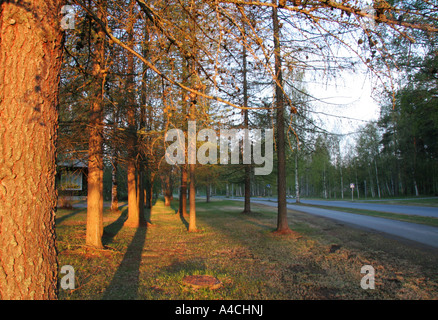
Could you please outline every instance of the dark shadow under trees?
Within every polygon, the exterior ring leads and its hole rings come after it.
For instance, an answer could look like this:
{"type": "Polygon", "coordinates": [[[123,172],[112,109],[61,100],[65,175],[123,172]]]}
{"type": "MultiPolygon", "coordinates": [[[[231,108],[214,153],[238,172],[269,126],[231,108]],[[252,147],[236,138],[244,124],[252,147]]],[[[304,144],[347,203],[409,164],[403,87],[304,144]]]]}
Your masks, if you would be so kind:
{"type": "Polygon", "coordinates": [[[103,294],[102,300],[115,299],[132,300],[137,298],[140,281],[140,266],[142,257],[142,253],[146,238],[147,226],[140,226],[136,231],[129,246],[128,247],[123,259],[113,277],[109,285],[103,294]]]}

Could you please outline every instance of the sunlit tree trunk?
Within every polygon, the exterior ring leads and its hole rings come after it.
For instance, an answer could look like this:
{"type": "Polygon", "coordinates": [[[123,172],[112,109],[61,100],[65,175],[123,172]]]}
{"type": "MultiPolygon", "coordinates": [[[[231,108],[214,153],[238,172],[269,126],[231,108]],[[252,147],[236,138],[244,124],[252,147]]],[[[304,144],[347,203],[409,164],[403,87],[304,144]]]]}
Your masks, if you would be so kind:
{"type": "MultiPolygon", "coordinates": [[[[248,100],[248,92],[247,69],[247,50],[245,44],[243,46],[242,58],[242,62],[243,88],[243,105],[245,109],[243,111],[244,121],[243,126],[246,131],[246,142],[249,146],[249,138],[247,132],[249,128],[249,121],[248,100]]],[[[244,208],[243,213],[247,214],[251,213],[251,167],[250,163],[245,165],[244,184],[244,208]]],[[[243,26],[243,37],[246,37],[245,30],[245,26],[243,26]]],[[[251,152],[251,149],[247,150],[247,152],[251,152]]]]}
{"type": "Polygon", "coordinates": [[[170,170],[164,174],[161,179],[162,180],[163,188],[163,192],[165,200],[165,206],[169,206],[171,205],[172,193],[172,183],[171,170],[170,170]]]}
{"type": "Polygon", "coordinates": [[[189,168],[190,179],[189,190],[189,215],[190,213],[189,220],[189,232],[195,232],[197,231],[196,222],[196,198],[195,177],[195,165],[190,163],[189,168]]]}
{"type": "MultiPolygon", "coordinates": [[[[189,188],[189,224],[188,231],[191,232],[195,232],[197,231],[196,220],[196,196],[195,173],[195,164],[188,164],[189,168],[189,177],[190,181],[189,188]]],[[[195,113],[196,109],[196,105],[194,101],[192,101],[190,109],[190,117],[191,121],[196,119],[195,113]]]]}
{"type": "Polygon", "coordinates": [[[127,173],[128,195],[128,218],[126,222],[126,226],[138,227],[140,222],[140,217],[138,204],[137,199],[137,179],[135,159],[136,158],[132,159],[133,153],[132,149],[135,149],[135,144],[131,136],[129,143],[129,147],[128,151],[130,154],[128,161],[127,168],[127,173]]]}
{"type": "MultiPolygon", "coordinates": [[[[145,209],[146,201],[146,182],[145,173],[147,173],[147,147],[140,149],[138,161],[137,196],[140,219],[140,223],[146,223],[145,209]]],[[[143,76],[141,84],[141,95],[140,116],[138,129],[144,132],[149,131],[147,117],[147,111],[149,111],[147,104],[148,67],[143,63],[143,76]]],[[[144,26],[144,38],[142,44],[143,47],[142,52],[143,56],[149,58],[149,34],[147,25],[144,26]]],[[[147,145],[148,139],[143,135],[141,135],[139,145],[147,145]]]]}
{"type": "MultiPolygon", "coordinates": [[[[112,182],[111,193],[111,211],[119,211],[118,196],[118,146],[116,142],[113,142],[112,161],[111,160],[112,167],[111,184],[112,182]]],[[[115,105],[113,113],[113,134],[115,138],[118,130],[119,118],[119,107],[115,105]]]]}
{"type": "Polygon", "coordinates": [[[60,71],[62,59],[62,33],[60,27],[60,13],[62,1],[39,0],[30,2],[4,1],[0,3],[0,201],[0,299],[56,299],[58,270],[55,242],[55,217],[56,201],[55,176],[56,170],[55,157],[58,121],[58,102],[60,71]]]}
{"type": "Polygon", "coordinates": [[[179,213],[183,215],[183,216],[187,216],[187,180],[188,176],[187,171],[187,165],[182,163],[181,168],[181,183],[180,190],[179,209],[179,213]]]}
{"type": "Polygon", "coordinates": [[[118,182],[118,176],[117,178],[118,170],[118,166],[117,151],[115,148],[113,152],[112,169],[112,175],[111,180],[112,184],[111,191],[111,211],[118,211],[118,206],[119,208],[118,201],[118,188],[117,190],[118,182]]]}
{"type": "MultiPolygon", "coordinates": [[[[280,36],[279,23],[277,11],[277,7],[273,6],[272,10],[272,14],[274,37],[275,69],[275,77],[276,83],[275,87],[276,105],[277,146],[277,160],[278,158],[277,168],[278,176],[277,174],[278,204],[277,231],[279,233],[286,233],[290,232],[287,216],[286,197],[286,170],[285,139],[284,116],[284,105],[283,92],[281,87],[282,83],[282,69],[280,46],[280,36]]],[[[277,5],[277,0],[272,0],[272,4],[277,5]]]]}
{"type": "MultiPolygon", "coordinates": [[[[137,145],[136,122],[136,108],[135,93],[134,74],[135,70],[134,63],[134,57],[132,53],[128,51],[127,56],[127,84],[126,88],[127,102],[127,119],[128,123],[127,152],[127,172],[128,194],[128,218],[125,224],[131,227],[138,227],[140,224],[140,216],[137,198],[137,145]]],[[[134,19],[130,18],[133,20],[129,22],[127,33],[128,33],[128,45],[133,48],[134,44],[134,37],[133,33],[134,19]]],[[[134,1],[131,1],[130,8],[132,18],[132,16],[134,1]]]]}
{"type": "MultiPolygon", "coordinates": [[[[184,155],[185,163],[181,164],[180,196],[179,201],[179,214],[183,216],[188,216],[187,209],[187,201],[188,179],[188,166],[187,161],[188,163],[187,149],[184,155]]],[[[188,81],[189,75],[189,68],[188,63],[183,63],[182,70],[182,77],[186,85],[189,85],[188,81]]],[[[187,116],[187,97],[184,92],[181,98],[182,100],[182,114],[185,120],[187,116]]],[[[188,129],[187,121],[183,120],[183,129],[186,133],[188,129]]],[[[187,139],[187,136],[184,138],[187,139]]]]}
{"type": "Polygon", "coordinates": [[[142,166],[140,163],[139,166],[137,174],[137,197],[139,214],[139,218],[140,222],[144,222],[145,215],[145,209],[144,211],[145,205],[145,197],[144,186],[143,171],[142,166]]]}
{"type": "MultiPolygon", "coordinates": [[[[88,158],[88,172],[87,185],[88,183],[87,206],[86,245],[98,248],[102,248],[103,222],[103,171],[104,167],[103,162],[103,111],[104,107],[105,59],[105,34],[98,25],[97,27],[97,37],[94,45],[93,72],[93,83],[91,91],[91,97],[92,97],[90,114],[88,158]]],[[[98,15],[100,19],[104,19],[105,4],[103,0],[98,2],[98,15]]]]}
{"type": "MultiPolygon", "coordinates": [[[[153,201],[153,193],[154,173],[151,168],[151,162],[149,155],[152,153],[149,150],[145,156],[145,196],[146,208],[151,209],[153,201]]],[[[148,131],[152,130],[153,118],[152,107],[148,105],[147,108],[147,121],[146,126],[148,131]]],[[[149,148],[150,138],[146,136],[146,144],[149,148]]]]}

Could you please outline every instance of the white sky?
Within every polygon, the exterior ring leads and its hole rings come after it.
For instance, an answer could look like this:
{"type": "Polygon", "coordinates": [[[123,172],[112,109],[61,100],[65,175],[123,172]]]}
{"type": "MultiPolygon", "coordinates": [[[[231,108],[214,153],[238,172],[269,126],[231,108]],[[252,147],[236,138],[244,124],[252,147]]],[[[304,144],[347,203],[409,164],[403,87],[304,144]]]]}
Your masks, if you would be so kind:
{"type": "MultiPolygon", "coordinates": [[[[342,117],[347,117],[366,121],[375,120],[379,117],[380,107],[372,98],[372,87],[370,79],[361,74],[344,73],[343,75],[338,77],[335,84],[334,81],[326,86],[316,85],[318,86],[309,86],[308,90],[315,96],[327,103],[315,102],[314,104],[316,111],[318,111],[342,117]]],[[[331,132],[341,133],[345,134],[354,131],[356,126],[366,123],[362,121],[356,121],[326,116],[320,114],[317,116],[322,119],[327,120],[328,128],[331,132]],[[341,128],[335,125],[341,121],[343,122],[341,128]]]]}
{"type": "MultiPolygon", "coordinates": [[[[317,84],[306,86],[310,94],[324,101],[325,102],[312,102],[312,110],[320,113],[313,113],[312,116],[322,128],[332,133],[341,134],[347,134],[357,132],[359,127],[364,125],[368,121],[377,121],[380,114],[380,107],[372,97],[372,84],[370,78],[364,74],[358,73],[344,72],[334,80],[325,85],[317,84]],[[335,116],[329,116],[322,113],[324,113],[335,116]],[[364,120],[362,121],[357,121],[353,119],[364,120]]],[[[350,150],[348,146],[352,146],[354,142],[355,134],[344,136],[341,140],[341,146],[344,154],[350,150]]]]}
{"type": "Polygon", "coordinates": [[[324,121],[326,129],[331,132],[342,134],[346,134],[355,131],[358,126],[365,124],[366,121],[375,121],[379,118],[380,107],[372,97],[372,86],[371,79],[366,75],[362,73],[353,73],[349,71],[345,71],[338,75],[335,80],[329,81],[325,84],[320,83],[307,86],[307,90],[314,96],[322,100],[321,102],[312,102],[313,110],[341,117],[339,118],[328,116],[321,114],[314,114],[315,117],[324,121]],[[357,121],[341,118],[343,117],[361,120],[364,121],[357,121]]]}

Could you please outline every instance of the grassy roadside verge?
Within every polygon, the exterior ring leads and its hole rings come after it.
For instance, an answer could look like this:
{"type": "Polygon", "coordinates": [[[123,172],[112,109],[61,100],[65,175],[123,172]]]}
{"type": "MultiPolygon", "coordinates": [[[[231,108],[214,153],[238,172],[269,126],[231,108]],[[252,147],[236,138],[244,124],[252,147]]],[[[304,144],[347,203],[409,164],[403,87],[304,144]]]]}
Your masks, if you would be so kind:
{"type": "MultiPolygon", "coordinates": [[[[364,203],[386,204],[399,205],[427,206],[428,207],[438,207],[438,197],[427,197],[421,198],[423,197],[415,198],[396,198],[374,199],[370,199],[366,200],[362,198],[358,199],[355,196],[354,200],[355,202],[364,203]]],[[[311,200],[334,201],[350,201],[351,197],[346,196],[345,199],[338,198],[334,199],[316,198],[301,198],[304,200],[311,200]]]]}
{"type": "Polygon", "coordinates": [[[296,205],[310,207],[315,207],[319,208],[344,212],[356,214],[378,217],[407,222],[427,225],[435,227],[438,227],[438,218],[412,215],[400,214],[369,210],[352,208],[348,208],[331,206],[316,205],[310,204],[305,204],[301,203],[299,204],[293,204],[296,205]]]}
{"type": "Polygon", "coordinates": [[[61,210],[57,211],[57,244],[59,255],[59,265],[70,265],[74,267],[76,276],[76,288],[72,290],[60,290],[60,299],[173,299],[238,299],[247,300],[262,299],[438,299],[438,280],[437,275],[438,251],[414,246],[375,234],[350,228],[336,222],[289,210],[290,224],[295,233],[290,236],[276,236],[272,233],[276,224],[276,209],[268,206],[253,204],[254,215],[241,215],[243,203],[229,200],[197,203],[198,233],[188,233],[186,226],[187,219],[176,214],[177,202],[172,202],[172,207],[165,207],[162,201],[158,201],[151,213],[152,226],[137,229],[127,228],[123,224],[127,216],[126,208],[119,214],[106,210],[104,216],[104,250],[97,250],[84,247],[86,215],[86,209],[61,210]],[[182,281],[185,275],[214,275],[223,285],[217,290],[202,289],[196,290],[184,285],[182,281]],[[372,265],[376,271],[376,290],[363,290],[360,286],[362,265],[372,265]]]}
{"type": "Polygon", "coordinates": [[[369,203],[383,204],[404,205],[424,206],[433,207],[438,207],[438,197],[432,197],[430,198],[422,198],[414,199],[416,198],[398,199],[383,199],[378,201],[368,200],[370,201],[362,200],[357,200],[358,202],[369,203]]]}

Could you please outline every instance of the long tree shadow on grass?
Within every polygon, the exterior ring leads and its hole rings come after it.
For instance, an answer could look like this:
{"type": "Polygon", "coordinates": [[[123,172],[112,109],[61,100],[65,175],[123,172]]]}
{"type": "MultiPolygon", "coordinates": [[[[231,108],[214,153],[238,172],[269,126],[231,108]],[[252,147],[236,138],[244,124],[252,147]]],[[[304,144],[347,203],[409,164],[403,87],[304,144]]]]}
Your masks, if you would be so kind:
{"type": "MultiPolygon", "coordinates": [[[[127,219],[128,213],[128,207],[126,207],[121,213],[119,217],[113,222],[105,227],[104,229],[104,233],[102,238],[102,242],[104,246],[110,244],[122,228],[124,224],[127,219]]],[[[151,210],[145,208],[145,220],[149,225],[151,222],[151,210]]]]}
{"type": "Polygon", "coordinates": [[[138,296],[138,292],[140,277],[140,267],[143,249],[145,242],[147,230],[147,226],[140,226],[136,231],[129,246],[128,247],[122,261],[114,275],[109,285],[106,289],[102,297],[105,300],[109,299],[130,300],[136,299],[138,296]]]}
{"type": "Polygon", "coordinates": [[[70,213],[64,215],[60,217],[56,218],[55,223],[56,221],[56,225],[60,225],[63,221],[82,212],[86,212],[86,209],[82,208],[80,208],[75,210],[70,213]]]}
{"type": "Polygon", "coordinates": [[[185,216],[180,212],[179,211],[179,198],[178,201],[171,201],[171,206],[170,204],[171,209],[175,211],[175,214],[178,214],[180,218],[182,223],[183,223],[187,230],[189,226],[189,222],[185,218],[189,216],[185,216]]]}
{"type": "MultiPolygon", "coordinates": [[[[126,251],[122,261],[113,277],[112,281],[106,289],[101,299],[118,299],[129,300],[136,299],[138,294],[141,258],[142,258],[142,253],[146,238],[147,228],[147,224],[138,227],[126,251]]],[[[127,218],[128,212],[128,208],[125,208],[117,220],[116,220],[104,228],[103,244],[106,245],[112,242],[114,238],[121,230],[127,218]]],[[[145,209],[145,221],[150,224],[151,211],[150,209],[145,209]]]]}
{"type": "Polygon", "coordinates": [[[122,228],[124,223],[127,218],[128,210],[128,208],[125,208],[117,219],[113,222],[105,227],[102,239],[102,243],[104,246],[107,245],[112,242],[114,238],[122,228]]]}

